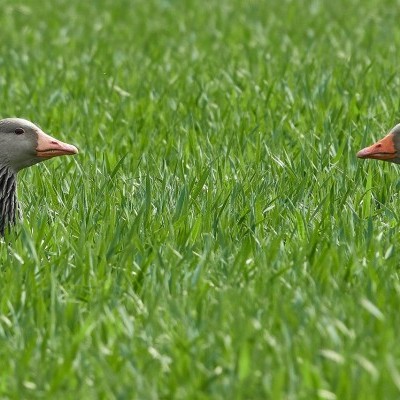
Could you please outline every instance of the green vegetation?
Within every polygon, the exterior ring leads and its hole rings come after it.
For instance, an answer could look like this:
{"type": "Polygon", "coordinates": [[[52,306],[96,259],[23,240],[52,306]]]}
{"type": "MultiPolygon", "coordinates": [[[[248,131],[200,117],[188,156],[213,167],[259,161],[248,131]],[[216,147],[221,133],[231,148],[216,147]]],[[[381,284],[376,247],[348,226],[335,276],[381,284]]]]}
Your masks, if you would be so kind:
{"type": "Polygon", "coordinates": [[[19,173],[19,195],[24,218],[0,247],[0,399],[398,399],[400,386],[399,166],[355,159],[356,151],[378,139],[399,120],[399,10],[397,1],[327,1],[153,0],[41,1],[2,2],[0,56],[0,117],[20,116],[38,123],[46,132],[80,147],[80,156],[52,160],[19,173]]]}

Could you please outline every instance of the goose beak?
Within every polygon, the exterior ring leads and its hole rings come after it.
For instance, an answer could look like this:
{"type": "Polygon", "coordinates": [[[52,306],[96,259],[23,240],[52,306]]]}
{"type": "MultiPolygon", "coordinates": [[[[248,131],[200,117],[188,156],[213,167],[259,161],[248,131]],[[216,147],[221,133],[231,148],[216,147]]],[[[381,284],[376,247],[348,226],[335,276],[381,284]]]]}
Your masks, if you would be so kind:
{"type": "Polygon", "coordinates": [[[78,153],[78,149],[74,146],[70,144],[65,143],[50,136],[41,131],[37,131],[37,139],[36,156],[44,158],[52,158],[57,156],[68,155],[73,155],[78,153]]]}
{"type": "Polygon", "coordinates": [[[356,154],[358,158],[366,159],[366,158],[382,160],[391,160],[397,158],[397,152],[395,147],[394,138],[394,133],[389,133],[388,135],[376,143],[370,146],[363,149],[356,154]]]}

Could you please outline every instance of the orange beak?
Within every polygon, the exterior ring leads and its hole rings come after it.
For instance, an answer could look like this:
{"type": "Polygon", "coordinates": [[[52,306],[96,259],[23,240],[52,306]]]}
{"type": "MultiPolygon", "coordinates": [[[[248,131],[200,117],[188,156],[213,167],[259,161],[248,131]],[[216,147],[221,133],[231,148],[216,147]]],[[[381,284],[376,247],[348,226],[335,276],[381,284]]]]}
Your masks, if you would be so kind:
{"type": "Polygon", "coordinates": [[[390,133],[382,139],[376,143],[370,146],[363,149],[357,153],[357,157],[365,159],[368,158],[372,159],[385,160],[389,160],[393,159],[397,157],[397,153],[395,147],[393,137],[394,137],[393,133],[390,133]]]}
{"type": "Polygon", "coordinates": [[[78,153],[78,149],[74,146],[60,141],[48,135],[41,131],[37,131],[38,138],[36,150],[36,154],[38,157],[49,158],[65,155],[73,155],[78,153]]]}

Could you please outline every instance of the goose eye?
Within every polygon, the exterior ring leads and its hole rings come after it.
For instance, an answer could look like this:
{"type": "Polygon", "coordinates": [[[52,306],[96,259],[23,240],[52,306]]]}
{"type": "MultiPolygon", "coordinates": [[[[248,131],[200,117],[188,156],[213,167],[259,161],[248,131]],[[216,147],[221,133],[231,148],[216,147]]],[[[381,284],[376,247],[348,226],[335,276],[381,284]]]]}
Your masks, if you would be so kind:
{"type": "Polygon", "coordinates": [[[14,132],[15,132],[15,134],[19,135],[24,133],[24,129],[20,128],[16,128],[14,132]]]}

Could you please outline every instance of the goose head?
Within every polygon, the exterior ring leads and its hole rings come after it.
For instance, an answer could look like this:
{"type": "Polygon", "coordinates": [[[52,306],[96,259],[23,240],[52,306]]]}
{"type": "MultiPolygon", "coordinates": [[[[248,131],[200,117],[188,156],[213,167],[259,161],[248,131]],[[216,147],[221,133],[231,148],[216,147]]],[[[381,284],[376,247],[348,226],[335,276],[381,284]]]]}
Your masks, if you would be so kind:
{"type": "Polygon", "coordinates": [[[357,157],[364,159],[368,158],[372,159],[376,159],[390,162],[400,164],[400,123],[390,130],[390,131],[385,137],[374,144],[361,150],[357,153],[357,157]]]}
{"type": "Polygon", "coordinates": [[[24,168],[57,156],[78,154],[78,150],[75,146],[68,144],[56,139],[45,133],[33,123],[24,119],[18,118],[7,118],[0,121],[0,166],[7,166],[15,173],[24,168]]]}
{"type": "Polygon", "coordinates": [[[73,155],[78,153],[78,149],[74,146],[63,142],[43,132],[41,129],[31,122],[20,118],[8,118],[0,120],[0,235],[4,234],[6,228],[11,224],[15,223],[18,206],[16,196],[16,174],[22,169],[54,157],[65,155],[73,155]]]}

